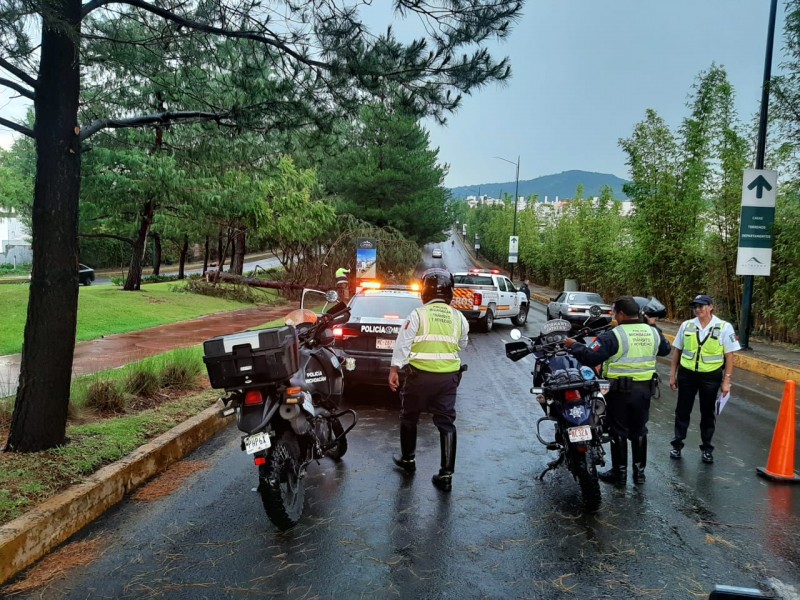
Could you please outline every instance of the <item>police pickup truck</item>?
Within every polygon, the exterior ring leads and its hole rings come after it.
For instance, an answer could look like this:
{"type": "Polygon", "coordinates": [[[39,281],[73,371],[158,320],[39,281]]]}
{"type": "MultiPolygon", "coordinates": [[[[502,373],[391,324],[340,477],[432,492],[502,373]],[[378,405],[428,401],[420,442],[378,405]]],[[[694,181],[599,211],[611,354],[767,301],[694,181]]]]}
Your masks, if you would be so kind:
{"type": "Polygon", "coordinates": [[[527,319],[529,307],[526,295],[517,289],[511,281],[497,270],[487,270],[473,269],[466,272],[454,272],[455,287],[451,306],[462,312],[470,323],[476,323],[479,330],[485,332],[491,331],[495,318],[510,318],[515,325],[520,326],[524,325],[527,319]]]}

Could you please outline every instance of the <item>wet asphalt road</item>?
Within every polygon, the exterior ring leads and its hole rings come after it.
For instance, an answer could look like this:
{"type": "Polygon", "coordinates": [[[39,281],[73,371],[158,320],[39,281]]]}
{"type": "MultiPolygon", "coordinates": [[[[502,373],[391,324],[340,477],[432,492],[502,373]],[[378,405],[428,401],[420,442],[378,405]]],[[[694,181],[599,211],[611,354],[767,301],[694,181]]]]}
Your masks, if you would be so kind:
{"type": "MultiPolygon", "coordinates": [[[[755,467],[765,464],[777,412],[780,386],[763,378],[737,373],[739,395],[718,422],[715,465],[700,462],[695,415],[682,462],[668,458],[675,396],[669,389],[652,406],[647,484],[617,489],[603,485],[603,506],[597,514],[583,514],[578,486],[562,469],[535,480],[552,456],[537,443],[532,431],[541,412],[529,393],[531,359],[510,363],[502,349],[512,325],[499,320],[490,334],[474,334],[463,358],[470,366],[459,391],[458,414],[459,443],[453,493],[438,492],[429,481],[439,464],[438,434],[428,418],[420,425],[416,476],[407,477],[392,468],[390,455],[398,446],[397,400],[390,394],[358,389],[345,402],[359,412],[361,422],[349,436],[350,450],[339,464],[326,459],[311,467],[307,476],[306,509],[301,523],[290,532],[279,533],[266,518],[256,492],[256,469],[238,446],[239,431],[232,425],[189,457],[199,468],[176,493],[151,503],[127,500],[72,539],[102,538],[102,557],[44,588],[19,598],[273,598],[703,598],[717,583],[778,590],[780,598],[793,598],[800,579],[800,488],[769,484],[755,475],[755,467]]],[[[526,328],[533,334],[545,317],[539,309],[526,328]]]]}

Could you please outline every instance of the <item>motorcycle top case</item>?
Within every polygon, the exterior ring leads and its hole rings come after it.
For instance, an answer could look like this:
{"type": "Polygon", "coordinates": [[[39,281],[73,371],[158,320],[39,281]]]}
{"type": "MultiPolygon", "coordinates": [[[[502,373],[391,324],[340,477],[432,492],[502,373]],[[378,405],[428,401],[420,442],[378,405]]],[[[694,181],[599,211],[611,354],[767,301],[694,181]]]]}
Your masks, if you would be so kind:
{"type": "Polygon", "coordinates": [[[204,342],[204,360],[212,388],[223,389],[250,387],[256,385],[276,382],[290,378],[299,369],[299,346],[294,326],[280,327],[246,332],[213,338],[204,342]]]}

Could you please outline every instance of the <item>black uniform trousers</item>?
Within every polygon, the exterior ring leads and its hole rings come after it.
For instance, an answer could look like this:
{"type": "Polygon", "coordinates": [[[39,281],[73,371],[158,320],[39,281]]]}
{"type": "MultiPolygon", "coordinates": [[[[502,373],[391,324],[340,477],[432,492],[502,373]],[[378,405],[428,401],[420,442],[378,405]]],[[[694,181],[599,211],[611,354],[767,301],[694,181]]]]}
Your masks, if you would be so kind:
{"type": "Polygon", "coordinates": [[[700,411],[701,415],[700,427],[701,443],[700,448],[704,451],[713,451],[714,447],[711,442],[715,429],[715,410],[716,398],[722,382],[724,368],[709,372],[698,372],[679,366],[677,375],[678,391],[678,396],[675,414],[675,437],[671,443],[674,448],[679,449],[683,448],[696,396],[699,396],[700,411]]]}
{"type": "Polygon", "coordinates": [[[431,413],[433,422],[442,433],[449,433],[457,431],[455,426],[456,412],[455,408],[457,388],[461,379],[461,373],[431,373],[410,367],[403,386],[400,391],[401,403],[400,421],[414,425],[418,423],[421,412],[425,411],[431,413]]]}
{"type": "Polygon", "coordinates": [[[606,395],[607,411],[607,423],[612,434],[633,440],[648,434],[647,423],[649,419],[649,412],[653,389],[650,381],[643,382],[612,380],[612,388],[606,395]]]}

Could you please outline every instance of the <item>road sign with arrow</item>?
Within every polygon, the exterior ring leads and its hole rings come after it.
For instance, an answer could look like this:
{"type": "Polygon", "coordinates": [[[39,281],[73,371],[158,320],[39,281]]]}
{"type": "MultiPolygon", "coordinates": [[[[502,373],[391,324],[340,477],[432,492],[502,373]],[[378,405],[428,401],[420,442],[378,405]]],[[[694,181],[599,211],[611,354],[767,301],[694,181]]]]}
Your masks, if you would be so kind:
{"type": "Polygon", "coordinates": [[[775,215],[775,204],[777,192],[777,171],[753,169],[745,169],[744,173],[742,193],[742,201],[736,275],[755,275],[770,276],[772,247],[772,231],[775,215]]]}

